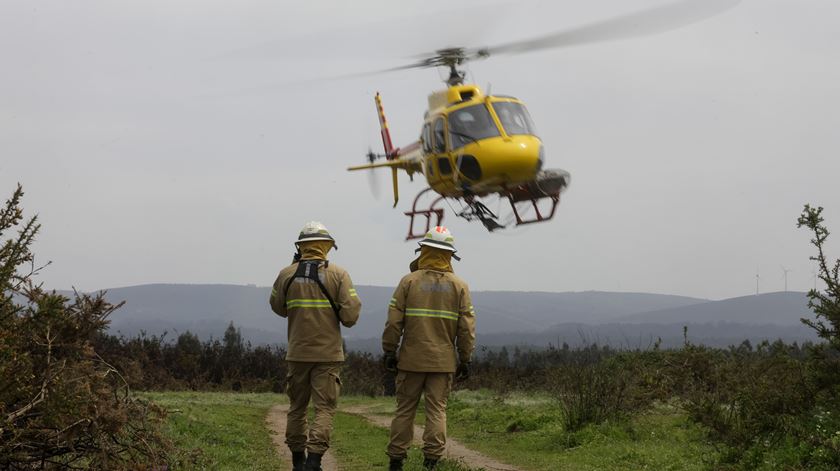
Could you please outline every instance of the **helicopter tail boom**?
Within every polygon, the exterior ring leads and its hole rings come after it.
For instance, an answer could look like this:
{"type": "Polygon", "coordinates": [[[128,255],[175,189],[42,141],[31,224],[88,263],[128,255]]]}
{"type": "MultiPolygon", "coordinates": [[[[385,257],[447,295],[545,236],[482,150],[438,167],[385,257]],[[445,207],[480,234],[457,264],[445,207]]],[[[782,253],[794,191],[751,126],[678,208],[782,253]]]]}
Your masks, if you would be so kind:
{"type": "Polygon", "coordinates": [[[394,206],[395,208],[399,200],[398,185],[398,170],[402,169],[406,171],[410,174],[419,171],[419,164],[415,161],[403,158],[400,158],[399,150],[398,148],[393,159],[388,161],[348,167],[347,171],[353,171],[380,168],[390,168],[392,173],[392,181],[394,200],[394,206]]]}
{"type": "Polygon", "coordinates": [[[419,142],[415,142],[402,148],[395,148],[392,142],[387,121],[385,117],[380,95],[377,91],[375,98],[375,102],[380,125],[382,139],[385,152],[384,154],[377,154],[370,150],[367,155],[368,164],[348,167],[348,171],[382,168],[391,168],[394,203],[395,208],[399,200],[398,183],[398,169],[406,170],[410,177],[417,172],[422,172],[422,150],[419,142]],[[384,158],[385,162],[377,162],[375,160],[384,158]]]}

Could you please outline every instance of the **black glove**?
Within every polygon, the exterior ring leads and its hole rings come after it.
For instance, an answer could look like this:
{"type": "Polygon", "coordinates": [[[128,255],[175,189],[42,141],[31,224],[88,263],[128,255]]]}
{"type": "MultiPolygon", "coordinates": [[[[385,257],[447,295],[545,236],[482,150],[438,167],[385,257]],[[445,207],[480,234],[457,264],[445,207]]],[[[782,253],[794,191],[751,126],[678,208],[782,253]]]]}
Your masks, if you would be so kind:
{"type": "Polygon", "coordinates": [[[467,380],[470,375],[470,362],[461,362],[456,369],[455,378],[460,381],[467,380]]]}
{"type": "Polygon", "coordinates": [[[395,352],[385,352],[383,356],[383,365],[386,371],[391,372],[397,372],[397,358],[395,352]]]}

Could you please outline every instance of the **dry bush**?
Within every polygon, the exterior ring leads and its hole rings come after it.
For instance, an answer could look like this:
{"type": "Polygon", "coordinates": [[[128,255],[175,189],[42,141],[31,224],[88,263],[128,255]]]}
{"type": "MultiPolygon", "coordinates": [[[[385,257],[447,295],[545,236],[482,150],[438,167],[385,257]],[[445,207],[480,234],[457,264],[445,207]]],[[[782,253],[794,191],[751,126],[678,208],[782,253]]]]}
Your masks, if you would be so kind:
{"type": "Polygon", "coordinates": [[[93,339],[107,326],[109,314],[119,307],[106,302],[103,295],[77,295],[74,301],[55,293],[46,292],[32,282],[36,269],[30,247],[40,227],[34,217],[24,223],[20,202],[23,192],[19,186],[0,214],[0,236],[4,241],[0,251],[0,374],[3,380],[0,384],[0,469],[72,468],[122,469],[165,464],[171,447],[158,430],[163,415],[157,408],[133,397],[126,381],[118,370],[100,357],[92,346],[93,339]],[[9,238],[8,231],[16,229],[18,234],[9,238]]]}

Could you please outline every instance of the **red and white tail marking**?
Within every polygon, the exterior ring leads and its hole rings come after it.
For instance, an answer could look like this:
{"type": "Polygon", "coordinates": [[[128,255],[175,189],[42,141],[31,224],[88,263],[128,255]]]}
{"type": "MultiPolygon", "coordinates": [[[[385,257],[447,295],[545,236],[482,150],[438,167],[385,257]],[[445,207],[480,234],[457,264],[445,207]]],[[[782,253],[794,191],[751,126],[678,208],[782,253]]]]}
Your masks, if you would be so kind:
{"type": "Polygon", "coordinates": [[[375,98],[381,131],[381,135],[386,156],[388,160],[396,158],[396,153],[393,146],[387,122],[381,100],[380,94],[377,91],[375,98]]]}

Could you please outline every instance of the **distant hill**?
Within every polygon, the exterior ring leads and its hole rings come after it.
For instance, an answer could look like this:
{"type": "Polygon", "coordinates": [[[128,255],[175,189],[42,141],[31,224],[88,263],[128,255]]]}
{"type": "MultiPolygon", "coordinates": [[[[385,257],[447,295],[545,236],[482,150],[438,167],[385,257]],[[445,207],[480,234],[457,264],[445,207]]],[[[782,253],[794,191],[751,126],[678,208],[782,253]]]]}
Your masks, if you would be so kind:
{"type": "MultiPolygon", "coordinates": [[[[192,331],[205,338],[214,335],[218,337],[231,320],[255,342],[272,341],[285,341],[286,321],[271,312],[268,303],[270,288],[264,287],[233,285],[205,285],[151,284],[111,289],[107,290],[107,298],[113,302],[125,301],[125,305],[112,315],[111,330],[131,336],[142,331],[149,333],[192,331]]],[[[677,296],[638,293],[582,292],[563,293],[478,291],[473,293],[473,303],[478,314],[477,329],[479,333],[536,332],[558,323],[566,322],[596,324],[610,321],[629,314],[672,308],[707,302],[701,299],[677,296]]],[[[367,338],[380,336],[387,314],[387,305],[393,292],[392,287],[356,286],[364,306],[359,323],[351,329],[344,329],[345,338],[367,338]]]]}
{"type": "Polygon", "coordinates": [[[800,325],[800,318],[813,318],[813,314],[807,307],[808,299],[804,292],[776,292],[765,294],[746,296],[685,306],[672,307],[622,316],[614,320],[624,323],[641,323],[654,324],[717,323],[721,322],[754,325],[800,325]]]}
{"type": "MultiPolygon", "coordinates": [[[[544,345],[566,342],[571,345],[591,341],[633,348],[650,345],[660,336],[665,346],[682,342],[682,325],[691,324],[690,336],[699,342],[728,345],[745,339],[778,338],[801,340],[812,338],[808,329],[801,326],[798,319],[809,314],[803,293],[775,293],[716,301],[670,295],[589,291],[559,293],[529,292],[478,291],[473,293],[473,302],[476,307],[479,342],[484,345],[544,345]],[[746,326],[765,326],[760,329],[746,326]]],[[[254,344],[286,343],[286,321],[271,312],[268,303],[270,287],[227,285],[152,284],[110,289],[106,296],[113,302],[125,301],[125,305],[111,316],[111,332],[131,337],[143,332],[151,335],[168,332],[168,339],[188,330],[204,338],[219,338],[231,321],[242,330],[243,336],[254,344]]],[[[350,329],[341,329],[349,347],[376,351],[387,313],[386,308],[393,291],[391,287],[356,286],[364,306],[359,324],[350,329]]]]}
{"type": "Polygon", "coordinates": [[[543,292],[524,292],[481,291],[473,293],[473,302],[481,321],[489,324],[493,327],[484,332],[511,331],[540,331],[549,326],[559,323],[569,323],[598,324],[611,321],[635,313],[682,307],[708,302],[708,300],[679,296],[643,293],[627,293],[592,291],[555,293],[543,292]]]}
{"type": "Polygon", "coordinates": [[[485,346],[525,345],[539,347],[545,347],[549,345],[559,346],[566,343],[572,347],[594,343],[629,349],[643,349],[652,347],[659,340],[662,348],[672,348],[684,345],[683,326],[687,327],[688,341],[692,343],[720,347],[740,344],[747,339],[754,345],[763,340],[773,341],[780,339],[789,342],[818,341],[817,337],[813,330],[803,324],[795,325],[766,325],[731,323],[721,323],[691,324],[628,324],[610,323],[598,325],[570,324],[557,325],[540,333],[509,334],[505,335],[495,334],[481,336],[480,343],[485,346]]]}

